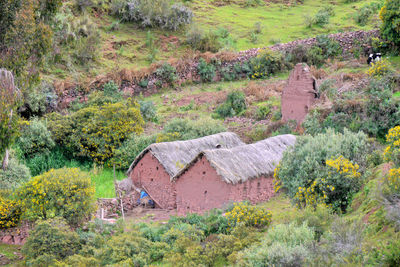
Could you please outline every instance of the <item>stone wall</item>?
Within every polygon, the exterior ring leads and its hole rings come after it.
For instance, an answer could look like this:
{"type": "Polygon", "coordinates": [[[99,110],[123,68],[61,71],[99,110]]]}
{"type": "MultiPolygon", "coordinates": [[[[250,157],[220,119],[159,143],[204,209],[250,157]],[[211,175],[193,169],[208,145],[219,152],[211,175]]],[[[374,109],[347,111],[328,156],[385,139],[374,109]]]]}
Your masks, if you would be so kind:
{"type": "MultiPolygon", "coordinates": [[[[62,82],[58,82],[55,85],[59,94],[59,101],[58,105],[61,109],[69,106],[71,102],[78,98],[82,101],[86,101],[86,94],[91,91],[99,89],[108,81],[113,80],[120,84],[120,89],[127,95],[137,95],[142,94],[146,96],[156,93],[160,90],[158,85],[160,82],[154,71],[162,64],[154,64],[150,67],[136,72],[125,69],[121,71],[98,76],[92,81],[85,85],[81,85],[66,81],[62,82]],[[145,89],[139,86],[138,78],[144,78],[148,80],[148,85],[145,89]],[[86,92],[77,92],[78,87],[86,88],[86,92]]],[[[250,58],[255,57],[262,48],[255,48],[235,53],[231,52],[223,52],[214,54],[210,53],[200,54],[191,59],[185,58],[179,59],[176,63],[172,63],[177,69],[177,84],[179,85],[188,82],[196,82],[201,80],[197,72],[197,66],[200,58],[210,59],[214,58],[220,60],[222,68],[232,66],[236,63],[248,61],[250,58]]],[[[379,30],[372,30],[370,31],[359,31],[330,34],[329,37],[339,42],[343,50],[343,56],[348,56],[353,48],[360,45],[364,47],[364,53],[369,53],[369,48],[366,41],[371,37],[379,37],[379,30]]],[[[274,51],[278,51],[282,52],[289,51],[299,45],[307,47],[312,46],[316,41],[316,37],[270,46],[268,48],[274,51]]],[[[218,81],[222,78],[218,72],[214,80],[218,81]]]]}

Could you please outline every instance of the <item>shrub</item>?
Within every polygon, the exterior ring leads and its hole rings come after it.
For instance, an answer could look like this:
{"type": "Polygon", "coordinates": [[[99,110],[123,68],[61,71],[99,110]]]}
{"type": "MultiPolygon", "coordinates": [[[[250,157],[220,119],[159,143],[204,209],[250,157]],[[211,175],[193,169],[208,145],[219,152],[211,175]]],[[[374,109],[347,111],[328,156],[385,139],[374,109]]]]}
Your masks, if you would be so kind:
{"type": "Polygon", "coordinates": [[[19,202],[17,201],[6,199],[1,196],[0,197],[0,229],[4,229],[17,226],[18,222],[19,223],[22,212],[22,208],[19,202]]]}
{"type": "Polygon", "coordinates": [[[208,63],[202,58],[201,57],[197,66],[197,71],[200,76],[202,82],[212,82],[216,74],[216,69],[214,65],[210,63],[208,63]]]}
{"type": "Polygon", "coordinates": [[[246,109],[246,105],[245,94],[241,91],[234,91],[229,93],[225,102],[218,107],[215,111],[219,116],[223,118],[227,117],[231,117],[239,115],[246,109]]]}
{"type": "Polygon", "coordinates": [[[18,162],[18,161],[12,154],[9,160],[9,164],[6,170],[1,169],[0,167],[0,186],[1,190],[14,190],[20,186],[22,184],[29,180],[31,176],[30,173],[29,169],[24,165],[18,162]]]}
{"type": "Polygon", "coordinates": [[[400,194],[400,168],[393,168],[395,169],[390,169],[388,174],[386,178],[385,176],[385,182],[389,188],[392,194],[400,194]]]}
{"type": "Polygon", "coordinates": [[[157,113],[156,108],[153,102],[151,101],[140,101],[139,103],[140,107],[140,111],[142,116],[144,120],[149,121],[153,121],[153,122],[157,120],[157,113]]]}
{"type": "Polygon", "coordinates": [[[396,126],[396,127],[390,129],[387,135],[386,136],[386,141],[388,144],[384,152],[384,156],[385,160],[389,160],[393,161],[398,167],[400,164],[400,126],[396,126]]]}
{"type": "Polygon", "coordinates": [[[90,176],[76,168],[69,169],[64,168],[56,170],[53,169],[39,176],[35,177],[18,189],[17,195],[26,210],[25,216],[30,219],[46,219],[58,216],[65,218],[70,225],[77,225],[90,218],[95,209],[95,204],[94,197],[95,189],[91,182],[90,176]]]}
{"type": "Polygon", "coordinates": [[[52,85],[43,80],[39,86],[33,88],[31,92],[25,97],[25,103],[26,109],[22,112],[26,118],[35,115],[42,115],[48,111],[56,109],[57,105],[57,96],[52,85]]]}
{"type": "Polygon", "coordinates": [[[167,0],[129,0],[126,8],[123,13],[122,19],[126,21],[138,22],[144,27],[160,27],[164,29],[172,30],[176,31],[180,27],[191,23],[193,16],[193,12],[187,7],[179,3],[175,4],[167,0]]]}
{"type": "Polygon", "coordinates": [[[81,247],[79,240],[79,236],[75,232],[71,230],[63,219],[55,218],[45,221],[39,221],[33,230],[29,233],[29,237],[23,247],[22,251],[25,256],[28,265],[39,266],[44,259],[43,256],[46,256],[48,263],[54,263],[55,260],[61,260],[78,252],[81,247]]]}
{"type": "Polygon", "coordinates": [[[156,143],[167,142],[175,141],[180,139],[181,136],[180,133],[174,132],[172,133],[161,133],[157,135],[156,143]]]}
{"type": "Polygon", "coordinates": [[[384,5],[380,11],[379,16],[382,21],[381,29],[381,33],[383,37],[389,41],[394,43],[396,45],[400,45],[400,2],[396,0],[386,0],[384,5]]]}
{"type": "Polygon", "coordinates": [[[156,70],[156,75],[163,81],[167,83],[171,84],[177,79],[175,66],[174,67],[167,63],[164,63],[163,65],[156,70]]]}
{"type": "Polygon", "coordinates": [[[271,228],[261,241],[261,244],[255,244],[239,253],[237,262],[238,266],[263,266],[266,262],[272,266],[301,266],[305,259],[311,256],[311,247],[314,241],[314,231],[305,224],[298,226],[294,223],[288,225],[282,224],[276,225],[272,230],[271,228]]]}
{"type": "Polygon", "coordinates": [[[50,150],[54,148],[55,144],[52,138],[51,132],[47,128],[45,123],[35,118],[28,123],[21,131],[21,136],[18,138],[17,143],[20,148],[23,152],[25,157],[30,158],[38,154],[49,154],[50,150]]]}
{"type": "Polygon", "coordinates": [[[55,114],[49,117],[48,125],[57,143],[66,146],[73,154],[93,159],[96,162],[102,164],[108,160],[113,156],[115,150],[133,133],[139,134],[143,131],[142,127],[144,124],[139,108],[136,102],[128,103],[119,102],[114,104],[105,104],[101,106],[93,106],[82,109],[68,116],[62,116],[55,114]]]}
{"type": "Polygon", "coordinates": [[[253,227],[262,228],[270,226],[272,216],[271,212],[263,208],[255,206],[252,206],[247,203],[241,202],[243,203],[234,203],[233,209],[225,214],[228,221],[228,225],[233,228],[241,223],[249,227],[253,227]]]}
{"type": "Polygon", "coordinates": [[[383,59],[381,60],[376,62],[372,62],[371,65],[371,67],[367,70],[367,74],[371,77],[379,77],[383,76],[387,74],[391,71],[391,67],[389,62],[387,59],[383,59]]]}
{"type": "Polygon", "coordinates": [[[260,106],[257,108],[256,115],[256,119],[259,120],[265,120],[267,117],[271,112],[271,107],[269,106],[260,106]]]}
{"type": "Polygon", "coordinates": [[[322,27],[328,24],[329,24],[330,14],[324,9],[320,9],[315,15],[313,19],[313,23],[322,27]]]}
{"type": "Polygon", "coordinates": [[[166,124],[163,130],[164,133],[180,133],[180,140],[186,140],[198,138],[226,131],[226,127],[219,122],[219,121],[211,119],[203,119],[196,121],[191,120],[187,119],[181,119],[177,118],[172,120],[166,124]]]}
{"type": "Polygon", "coordinates": [[[373,13],[375,11],[371,9],[369,5],[366,5],[362,7],[354,14],[354,19],[357,24],[361,26],[365,26],[368,22],[370,18],[370,17],[373,13]]]}
{"type": "Polygon", "coordinates": [[[326,133],[313,136],[303,136],[298,138],[293,149],[286,151],[274,175],[278,180],[278,184],[287,191],[290,197],[294,198],[299,188],[309,188],[317,179],[326,177],[326,164],[327,160],[341,156],[355,163],[359,164],[361,170],[365,168],[366,162],[366,151],[368,150],[367,137],[363,132],[353,133],[346,129],[343,134],[334,132],[332,129],[328,129],[326,133]]]}
{"type": "Polygon", "coordinates": [[[249,75],[250,78],[255,79],[261,78],[265,78],[280,71],[284,69],[283,58],[281,54],[266,49],[262,49],[256,57],[251,59],[250,64],[251,71],[249,75]]]}
{"type": "Polygon", "coordinates": [[[132,134],[128,139],[124,141],[120,147],[115,150],[113,157],[108,165],[111,166],[115,163],[116,168],[124,170],[128,169],[130,165],[139,154],[143,150],[152,143],[156,143],[157,135],[141,135],[137,136],[132,134]]]}
{"type": "Polygon", "coordinates": [[[110,81],[103,86],[103,90],[104,96],[109,97],[111,97],[115,99],[121,99],[122,97],[121,93],[120,93],[118,85],[113,81],[110,81]]]}
{"type": "Polygon", "coordinates": [[[308,187],[299,187],[294,199],[298,207],[301,208],[308,206],[316,207],[318,203],[323,203],[337,212],[339,211],[345,212],[352,199],[353,194],[357,192],[360,189],[361,183],[360,179],[361,175],[358,171],[359,167],[357,164],[354,164],[342,156],[339,156],[338,158],[326,160],[325,177],[323,178],[318,178],[311,183],[308,187]]]}

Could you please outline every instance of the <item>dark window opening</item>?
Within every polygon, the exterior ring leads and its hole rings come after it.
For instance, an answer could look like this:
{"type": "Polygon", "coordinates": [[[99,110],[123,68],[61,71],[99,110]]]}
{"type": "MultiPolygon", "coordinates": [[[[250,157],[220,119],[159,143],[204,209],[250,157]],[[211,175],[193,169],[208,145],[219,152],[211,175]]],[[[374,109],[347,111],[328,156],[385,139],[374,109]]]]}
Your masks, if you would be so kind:
{"type": "Polygon", "coordinates": [[[151,178],[151,182],[153,182],[153,178],[151,178]]]}
{"type": "Polygon", "coordinates": [[[143,166],[143,163],[141,163],[141,166],[143,166]]]}
{"type": "Polygon", "coordinates": [[[206,195],[207,194],[207,190],[203,192],[205,193],[204,194],[206,195]]]}
{"type": "Polygon", "coordinates": [[[207,174],[205,173],[207,172],[203,171],[203,175],[207,174]]]}
{"type": "Polygon", "coordinates": [[[156,170],[159,170],[159,167],[157,165],[156,170]]]}
{"type": "Polygon", "coordinates": [[[257,186],[260,187],[260,182],[259,183],[258,181],[257,186]]]}

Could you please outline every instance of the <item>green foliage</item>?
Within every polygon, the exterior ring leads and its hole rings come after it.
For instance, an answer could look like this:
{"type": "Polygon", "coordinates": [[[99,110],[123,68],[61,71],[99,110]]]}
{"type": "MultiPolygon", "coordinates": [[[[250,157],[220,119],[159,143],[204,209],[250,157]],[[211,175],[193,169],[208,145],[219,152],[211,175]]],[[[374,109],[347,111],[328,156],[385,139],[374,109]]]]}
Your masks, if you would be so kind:
{"type": "Polygon", "coordinates": [[[264,49],[258,53],[257,57],[255,57],[250,60],[250,67],[251,71],[248,76],[252,79],[266,78],[284,69],[284,62],[282,54],[265,49],[264,49]]]}
{"type": "Polygon", "coordinates": [[[6,170],[4,170],[0,168],[0,186],[1,190],[14,190],[20,186],[20,185],[29,180],[31,176],[30,173],[29,169],[24,165],[18,162],[14,155],[11,155],[9,162],[9,164],[6,170]]]}
{"type": "Polygon", "coordinates": [[[175,118],[165,125],[164,129],[164,133],[179,133],[181,140],[186,140],[198,138],[218,133],[226,131],[226,128],[219,121],[210,119],[203,119],[196,121],[191,120],[187,119],[183,119],[175,118]]]}
{"type": "Polygon", "coordinates": [[[246,103],[245,94],[241,91],[234,91],[229,93],[225,102],[219,106],[217,108],[215,111],[221,118],[237,116],[241,114],[247,108],[246,103]]]}
{"type": "Polygon", "coordinates": [[[19,96],[18,92],[14,83],[14,78],[11,72],[0,68],[0,157],[2,157],[6,149],[11,145],[18,134],[18,122],[17,109],[19,105],[19,96]]]}
{"type": "Polygon", "coordinates": [[[127,140],[125,140],[119,148],[115,150],[114,155],[109,164],[107,164],[111,166],[115,163],[116,168],[123,170],[127,170],[136,157],[140,154],[141,151],[151,144],[156,142],[156,135],[141,135],[137,136],[132,134],[127,140]]]}
{"type": "Polygon", "coordinates": [[[31,158],[39,154],[49,154],[52,149],[54,148],[55,144],[52,138],[51,133],[47,128],[45,122],[41,121],[35,117],[33,120],[29,121],[27,125],[22,128],[21,134],[17,141],[18,145],[23,152],[26,158],[31,158]]]}
{"type": "Polygon", "coordinates": [[[383,139],[390,128],[394,127],[400,123],[400,114],[399,109],[400,101],[393,97],[393,76],[388,75],[378,79],[370,79],[368,85],[359,92],[348,93],[337,95],[333,100],[333,105],[331,113],[323,113],[317,110],[310,112],[303,124],[307,132],[313,134],[323,132],[328,128],[333,128],[338,131],[342,132],[344,128],[348,128],[352,131],[356,132],[361,130],[372,136],[383,139]]]}
{"type": "Polygon", "coordinates": [[[262,105],[257,108],[256,115],[256,119],[259,120],[263,120],[267,118],[267,117],[271,112],[271,107],[268,105],[262,105]]]}
{"type": "Polygon", "coordinates": [[[33,88],[25,97],[25,108],[22,108],[22,114],[26,117],[36,116],[40,116],[44,114],[50,110],[54,110],[57,106],[57,96],[52,85],[46,81],[42,81],[41,84],[33,88]]]}
{"type": "Polygon", "coordinates": [[[255,244],[247,249],[239,253],[237,262],[238,266],[263,266],[266,262],[272,266],[301,266],[305,259],[311,256],[311,247],[314,241],[314,231],[305,224],[298,226],[294,223],[288,225],[282,224],[276,225],[272,230],[271,228],[261,241],[261,244],[255,244]]]}
{"type": "Polygon", "coordinates": [[[151,31],[148,31],[146,35],[146,46],[148,49],[149,50],[148,57],[149,62],[153,63],[156,59],[157,54],[159,51],[156,46],[155,42],[155,38],[154,34],[151,33],[151,31]]]}
{"type": "Polygon", "coordinates": [[[343,134],[339,133],[335,133],[332,129],[328,129],[326,133],[313,136],[305,136],[299,137],[293,149],[285,153],[276,172],[282,187],[286,190],[291,198],[294,198],[299,188],[309,188],[317,179],[326,177],[326,161],[330,159],[341,155],[355,163],[357,163],[364,169],[366,162],[366,152],[368,148],[366,135],[361,132],[357,133],[353,133],[346,129],[343,134]]]}
{"type": "Polygon", "coordinates": [[[46,219],[58,216],[62,217],[71,225],[77,226],[90,218],[95,209],[94,195],[95,191],[89,176],[85,173],[76,168],[69,169],[65,168],[56,170],[53,169],[39,176],[35,177],[18,189],[17,195],[25,210],[25,216],[29,219],[46,219]]]}
{"type": "Polygon", "coordinates": [[[76,253],[81,247],[79,236],[73,231],[69,227],[63,219],[57,218],[37,222],[35,228],[31,231],[27,240],[22,250],[26,258],[27,264],[31,266],[41,266],[45,260],[46,265],[50,264],[54,264],[56,260],[61,260],[76,253]]]}
{"type": "Polygon", "coordinates": [[[116,85],[114,81],[109,81],[111,82],[106,83],[103,87],[104,96],[109,97],[111,97],[115,99],[122,99],[122,96],[119,90],[119,88],[117,84],[116,85]]]}
{"type": "MultiPolygon", "coordinates": [[[[176,3],[166,0],[127,0],[125,9],[118,9],[119,17],[123,20],[133,22],[138,22],[143,27],[159,27],[165,29],[177,31],[176,30],[183,26],[191,23],[193,17],[193,13],[190,8],[187,7],[180,3],[176,3]]],[[[115,5],[116,8],[118,5],[115,5]]]]}
{"type": "Polygon", "coordinates": [[[202,82],[212,82],[216,74],[216,69],[214,65],[210,63],[208,63],[202,58],[201,57],[197,66],[197,71],[200,76],[202,82]]]}
{"type": "Polygon", "coordinates": [[[157,113],[156,108],[153,102],[151,101],[139,101],[141,115],[145,121],[153,121],[153,122],[157,121],[157,113]]]}
{"type": "Polygon", "coordinates": [[[319,26],[323,27],[328,24],[329,24],[329,20],[331,15],[329,11],[329,9],[325,8],[321,9],[320,9],[315,15],[313,19],[313,23],[319,26]]]}
{"type": "Polygon", "coordinates": [[[143,131],[142,127],[144,123],[136,102],[131,103],[123,103],[119,102],[114,104],[105,104],[101,106],[93,106],[82,109],[68,116],[62,116],[55,114],[49,116],[49,128],[53,134],[56,142],[67,147],[72,152],[78,155],[90,158],[101,164],[112,158],[116,149],[133,133],[139,134],[143,131]]]}
{"type": "Polygon", "coordinates": [[[186,35],[186,43],[190,45],[193,49],[198,50],[202,52],[206,52],[209,51],[215,53],[224,48],[232,48],[235,46],[235,42],[227,29],[221,28],[214,30],[210,30],[205,32],[196,25],[193,25],[186,35]]]}
{"type": "Polygon", "coordinates": [[[173,66],[167,63],[164,63],[163,65],[159,67],[156,71],[156,76],[157,74],[158,78],[165,82],[169,84],[173,84],[173,82],[177,79],[176,70],[173,66]]]}
{"type": "Polygon", "coordinates": [[[384,5],[380,11],[379,16],[382,22],[381,29],[381,33],[383,37],[389,41],[394,43],[396,45],[400,45],[400,2],[397,0],[386,0],[384,5]]]}
{"type": "Polygon", "coordinates": [[[361,26],[365,26],[369,21],[371,16],[378,10],[381,9],[382,5],[382,2],[373,2],[373,3],[362,6],[354,15],[354,19],[357,24],[361,26]]]}
{"type": "Polygon", "coordinates": [[[384,152],[384,156],[385,160],[394,162],[396,166],[400,166],[400,126],[397,126],[390,129],[389,129],[388,133],[386,136],[386,140],[387,146],[384,152]]]}
{"type": "Polygon", "coordinates": [[[4,229],[17,226],[18,222],[19,223],[22,212],[22,208],[18,201],[15,201],[3,198],[4,197],[0,196],[0,229],[4,229]]]}
{"type": "Polygon", "coordinates": [[[271,212],[261,207],[252,206],[244,202],[239,203],[234,203],[233,209],[227,212],[226,215],[228,221],[228,225],[233,228],[240,224],[243,224],[249,227],[253,227],[262,228],[268,227],[270,225],[272,216],[271,212]]]}

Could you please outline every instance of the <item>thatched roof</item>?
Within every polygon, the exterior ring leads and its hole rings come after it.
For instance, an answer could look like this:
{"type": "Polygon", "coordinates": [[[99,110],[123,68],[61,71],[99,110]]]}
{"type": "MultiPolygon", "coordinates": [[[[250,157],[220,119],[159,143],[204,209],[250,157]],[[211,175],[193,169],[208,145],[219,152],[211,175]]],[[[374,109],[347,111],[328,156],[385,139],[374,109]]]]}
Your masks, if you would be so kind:
{"type": "Polygon", "coordinates": [[[283,152],[296,143],[296,136],[288,134],[272,137],[253,144],[238,146],[228,149],[220,149],[206,150],[200,153],[175,176],[172,180],[176,180],[198,160],[203,156],[209,161],[211,166],[212,166],[225,182],[235,184],[239,182],[243,182],[249,179],[258,177],[262,175],[267,176],[271,176],[276,166],[280,161],[283,155],[283,152]]]}
{"type": "Polygon", "coordinates": [[[128,171],[128,175],[138,163],[143,156],[149,151],[160,163],[171,177],[175,176],[178,172],[194,159],[201,151],[208,149],[214,149],[218,145],[222,148],[231,148],[236,146],[245,145],[235,133],[229,132],[224,132],[196,139],[184,141],[165,142],[152,144],[140,153],[131,165],[128,171]]]}

